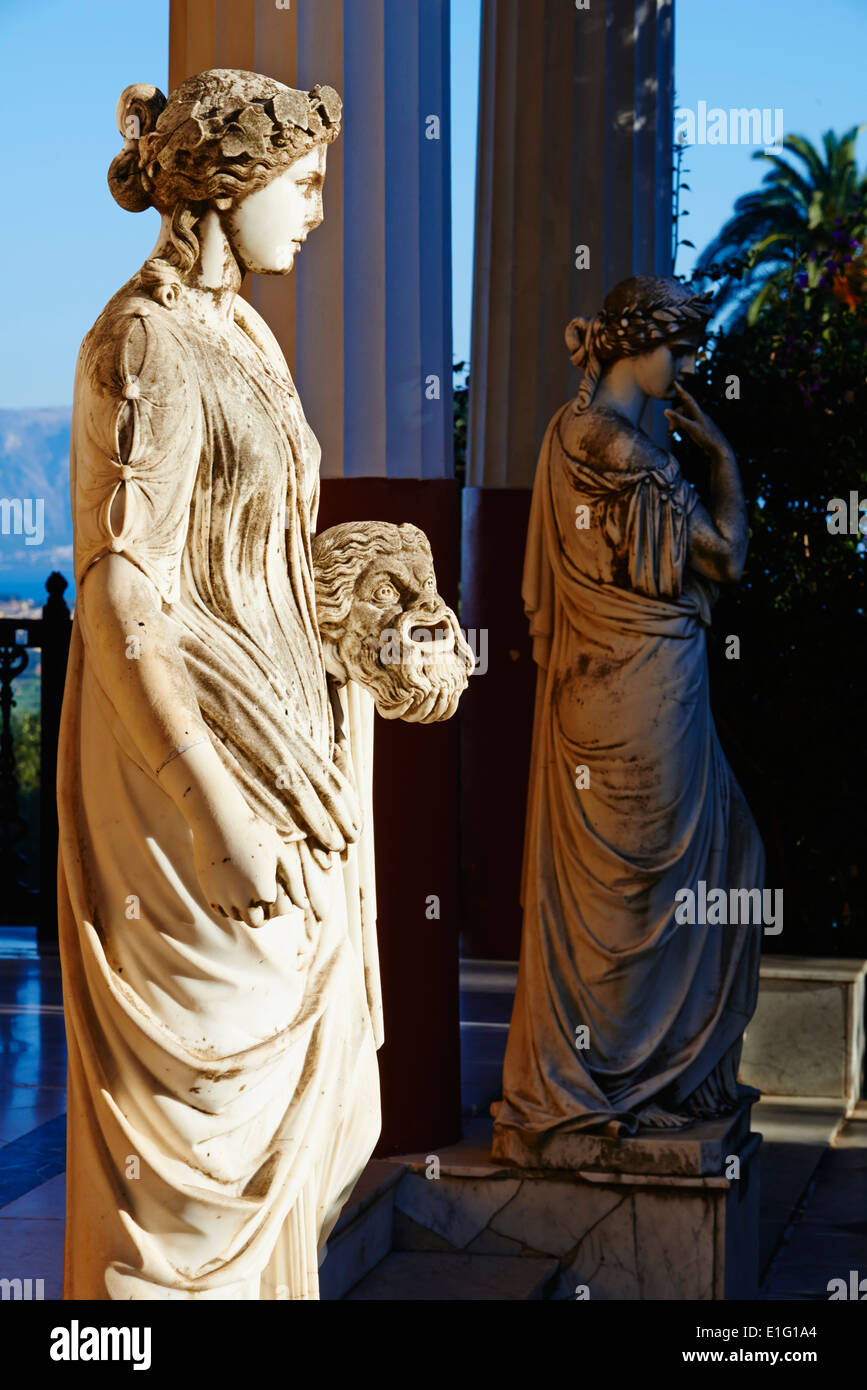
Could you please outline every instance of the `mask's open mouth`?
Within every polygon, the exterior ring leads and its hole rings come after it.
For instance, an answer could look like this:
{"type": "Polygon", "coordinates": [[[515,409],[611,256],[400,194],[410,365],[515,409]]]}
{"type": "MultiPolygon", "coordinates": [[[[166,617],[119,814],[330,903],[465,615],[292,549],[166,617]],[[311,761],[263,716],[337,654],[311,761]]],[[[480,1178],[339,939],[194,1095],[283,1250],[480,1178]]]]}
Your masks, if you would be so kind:
{"type": "Polygon", "coordinates": [[[423,625],[415,624],[408,629],[408,638],[412,643],[419,645],[432,654],[444,654],[453,651],[455,646],[454,635],[450,627],[446,625],[423,625]]]}

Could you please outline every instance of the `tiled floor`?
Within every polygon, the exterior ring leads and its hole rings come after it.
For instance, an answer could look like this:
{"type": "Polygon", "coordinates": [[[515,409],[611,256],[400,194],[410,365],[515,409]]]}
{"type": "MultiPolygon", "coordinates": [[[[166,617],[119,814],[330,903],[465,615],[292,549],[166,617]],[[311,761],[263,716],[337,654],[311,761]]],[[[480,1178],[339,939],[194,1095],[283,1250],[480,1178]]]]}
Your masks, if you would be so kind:
{"type": "MultiPolygon", "coordinates": [[[[63,1259],[66,1057],[58,960],[38,956],[31,932],[0,929],[0,1278],[43,1279],[46,1299],[60,1298],[63,1259]]],[[[753,1110],[753,1127],[764,1134],[761,1174],[761,1259],[764,1299],[827,1299],[827,1282],[856,1270],[867,1276],[867,1113],[844,1123],[839,1109],[814,1107],[760,1105],[753,1110]]],[[[485,1115],[492,1100],[497,1098],[511,1002],[507,988],[480,993],[472,986],[462,994],[462,1078],[465,1115],[485,1115]]]]}
{"type": "Polygon", "coordinates": [[[64,1208],[66,1050],[63,1021],[59,960],[37,955],[34,931],[0,929],[0,1217],[0,1278],[43,1279],[45,1299],[61,1297],[64,1208]]]}
{"type": "Polygon", "coordinates": [[[832,1145],[823,1151],[802,1202],[786,1231],[785,1238],[765,1276],[764,1296],[771,1299],[792,1300],[827,1299],[829,1280],[843,1278],[848,1285],[850,1270],[858,1271],[859,1280],[867,1275],[867,1119],[846,1121],[832,1145]]]}

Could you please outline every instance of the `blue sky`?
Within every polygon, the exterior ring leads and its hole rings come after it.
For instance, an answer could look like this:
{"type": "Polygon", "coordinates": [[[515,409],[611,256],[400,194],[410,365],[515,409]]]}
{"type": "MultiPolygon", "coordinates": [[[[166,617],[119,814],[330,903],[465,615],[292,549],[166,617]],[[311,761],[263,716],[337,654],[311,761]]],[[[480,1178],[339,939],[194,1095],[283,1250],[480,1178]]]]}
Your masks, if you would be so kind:
{"type": "MultiPolygon", "coordinates": [[[[0,50],[4,55],[0,116],[6,136],[7,172],[28,170],[18,194],[6,198],[7,214],[0,228],[5,318],[0,355],[0,407],[18,408],[69,404],[77,346],[104,303],[143,260],[155,241],[158,219],[153,210],[133,217],[112,201],[105,180],[108,164],[119,147],[113,112],[119,92],[131,81],[151,81],[166,90],[168,54],[168,0],[145,0],[133,6],[114,0],[0,0],[0,50]]],[[[678,105],[783,107],[785,128],[817,140],[828,127],[841,132],[867,116],[863,69],[867,53],[867,0],[727,0],[717,7],[706,0],[676,0],[678,105]]],[[[453,0],[453,96],[455,355],[462,359],[469,353],[480,0],[453,0]]],[[[759,183],[763,171],[744,147],[708,146],[691,151],[683,235],[703,246],[727,217],[736,196],[759,183]]],[[[677,270],[688,273],[692,254],[682,255],[677,270]]],[[[859,146],[861,165],[867,160],[867,136],[859,146]]]]}
{"type": "MultiPolygon", "coordinates": [[[[867,0],[736,0],[717,5],[706,0],[676,0],[676,57],[675,74],[677,106],[695,109],[700,100],[721,108],[783,108],[784,133],[801,134],[817,144],[828,128],[840,134],[867,118],[867,83],[864,72],[867,55],[867,0]]],[[[726,145],[707,145],[689,150],[685,160],[691,192],[682,196],[690,215],[683,219],[681,235],[695,242],[699,250],[710,241],[731,212],[736,197],[760,185],[767,165],[752,159],[749,147],[726,145]]],[[[697,254],[682,247],[677,261],[677,273],[689,274],[697,254]]],[[[867,161],[867,131],[857,144],[861,169],[867,161]]]]}
{"type": "Polygon", "coordinates": [[[7,193],[0,231],[0,261],[4,268],[4,328],[0,350],[0,408],[69,405],[79,343],[106,302],[146,258],[155,241],[160,219],[154,210],[135,216],[124,211],[112,199],[106,180],[108,165],[122,146],[113,118],[119,93],[132,82],[151,82],[165,90],[168,78],[168,0],[126,4],[114,0],[0,0],[0,51],[3,55],[0,85],[0,127],[5,133],[7,193]],[[12,197],[10,168],[21,174],[20,192],[12,197]]]}

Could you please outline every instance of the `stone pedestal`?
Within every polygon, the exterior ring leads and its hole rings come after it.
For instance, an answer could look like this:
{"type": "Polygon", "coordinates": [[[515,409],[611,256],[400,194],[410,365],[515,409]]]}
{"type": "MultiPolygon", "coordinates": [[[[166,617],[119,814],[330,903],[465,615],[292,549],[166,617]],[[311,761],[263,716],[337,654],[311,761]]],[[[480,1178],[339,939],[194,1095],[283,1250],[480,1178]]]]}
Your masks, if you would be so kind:
{"type": "Polygon", "coordinates": [[[756,1296],[758,1276],[759,1135],[749,1132],[749,1104],[729,1120],[666,1134],[649,1131],[619,1142],[598,1136],[568,1136],[543,1149],[544,1166],[529,1168],[515,1162],[520,1146],[510,1140],[510,1155],[491,1156],[491,1123],[478,1120],[461,1143],[436,1155],[403,1155],[400,1160],[406,1169],[395,1191],[393,1249],[556,1260],[557,1268],[544,1296],[557,1300],[699,1300],[748,1299],[756,1296]]]}
{"type": "Polygon", "coordinates": [[[733,1116],[692,1125],[683,1130],[644,1129],[629,1138],[615,1138],[600,1134],[552,1132],[542,1143],[530,1143],[516,1130],[495,1130],[491,1158],[534,1170],[598,1171],[608,1173],[651,1174],[658,1177],[717,1176],[725,1172],[727,1156],[738,1152],[749,1139],[750,1101],[745,1101],[733,1116]]]}
{"type": "Polygon", "coordinates": [[[776,956],[763,959],[758,1006],[745,1034],[740,1076],[745,1082],[760,1089],[764,1099],[791,1098],[824,1100],[837,1103],[850,1112],[860,1096],[864,1059],[864,1018],[866,961],[776,956]]]}

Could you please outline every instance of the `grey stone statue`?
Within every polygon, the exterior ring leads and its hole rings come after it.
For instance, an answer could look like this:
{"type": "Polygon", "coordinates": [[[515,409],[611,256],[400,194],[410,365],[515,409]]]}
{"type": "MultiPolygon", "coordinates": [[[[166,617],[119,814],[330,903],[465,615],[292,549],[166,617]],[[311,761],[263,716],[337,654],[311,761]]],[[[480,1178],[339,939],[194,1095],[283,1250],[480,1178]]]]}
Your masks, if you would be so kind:
{"type": "Polygon", "coordinates": [[[709,299],[670,279],[638,276],[614,287],[597,316],[569,324],[566,341],[584,376],[579,395],[558,411],[545,434],[535,482],[522,588],[539,672],[522,883],[524,920],[519,977],[495,1127],[494,1154],[530,1163],[555,1136],[583,1130],[630,1135],[642,1127],[674,1128],[732,1112],[743,1093],[737,1080],[742,1034],[756,1004],[761,926],[752,921],[690,923],[678,909],[685,895],[707,889],[753,905],[764,874],[763,849],[754,821],[720,747],[710,710],[705,635],[718,585],[739,580],[749,535],[737,464],[728,443],[682,384],[682,374],[692,370],[710,310],[709,299]],[[704,448],[711,462],[707,505],[682,473],[674,454],[655,445],[639,424],[648,398],[670,401],[669,424],[704,448]]]}

